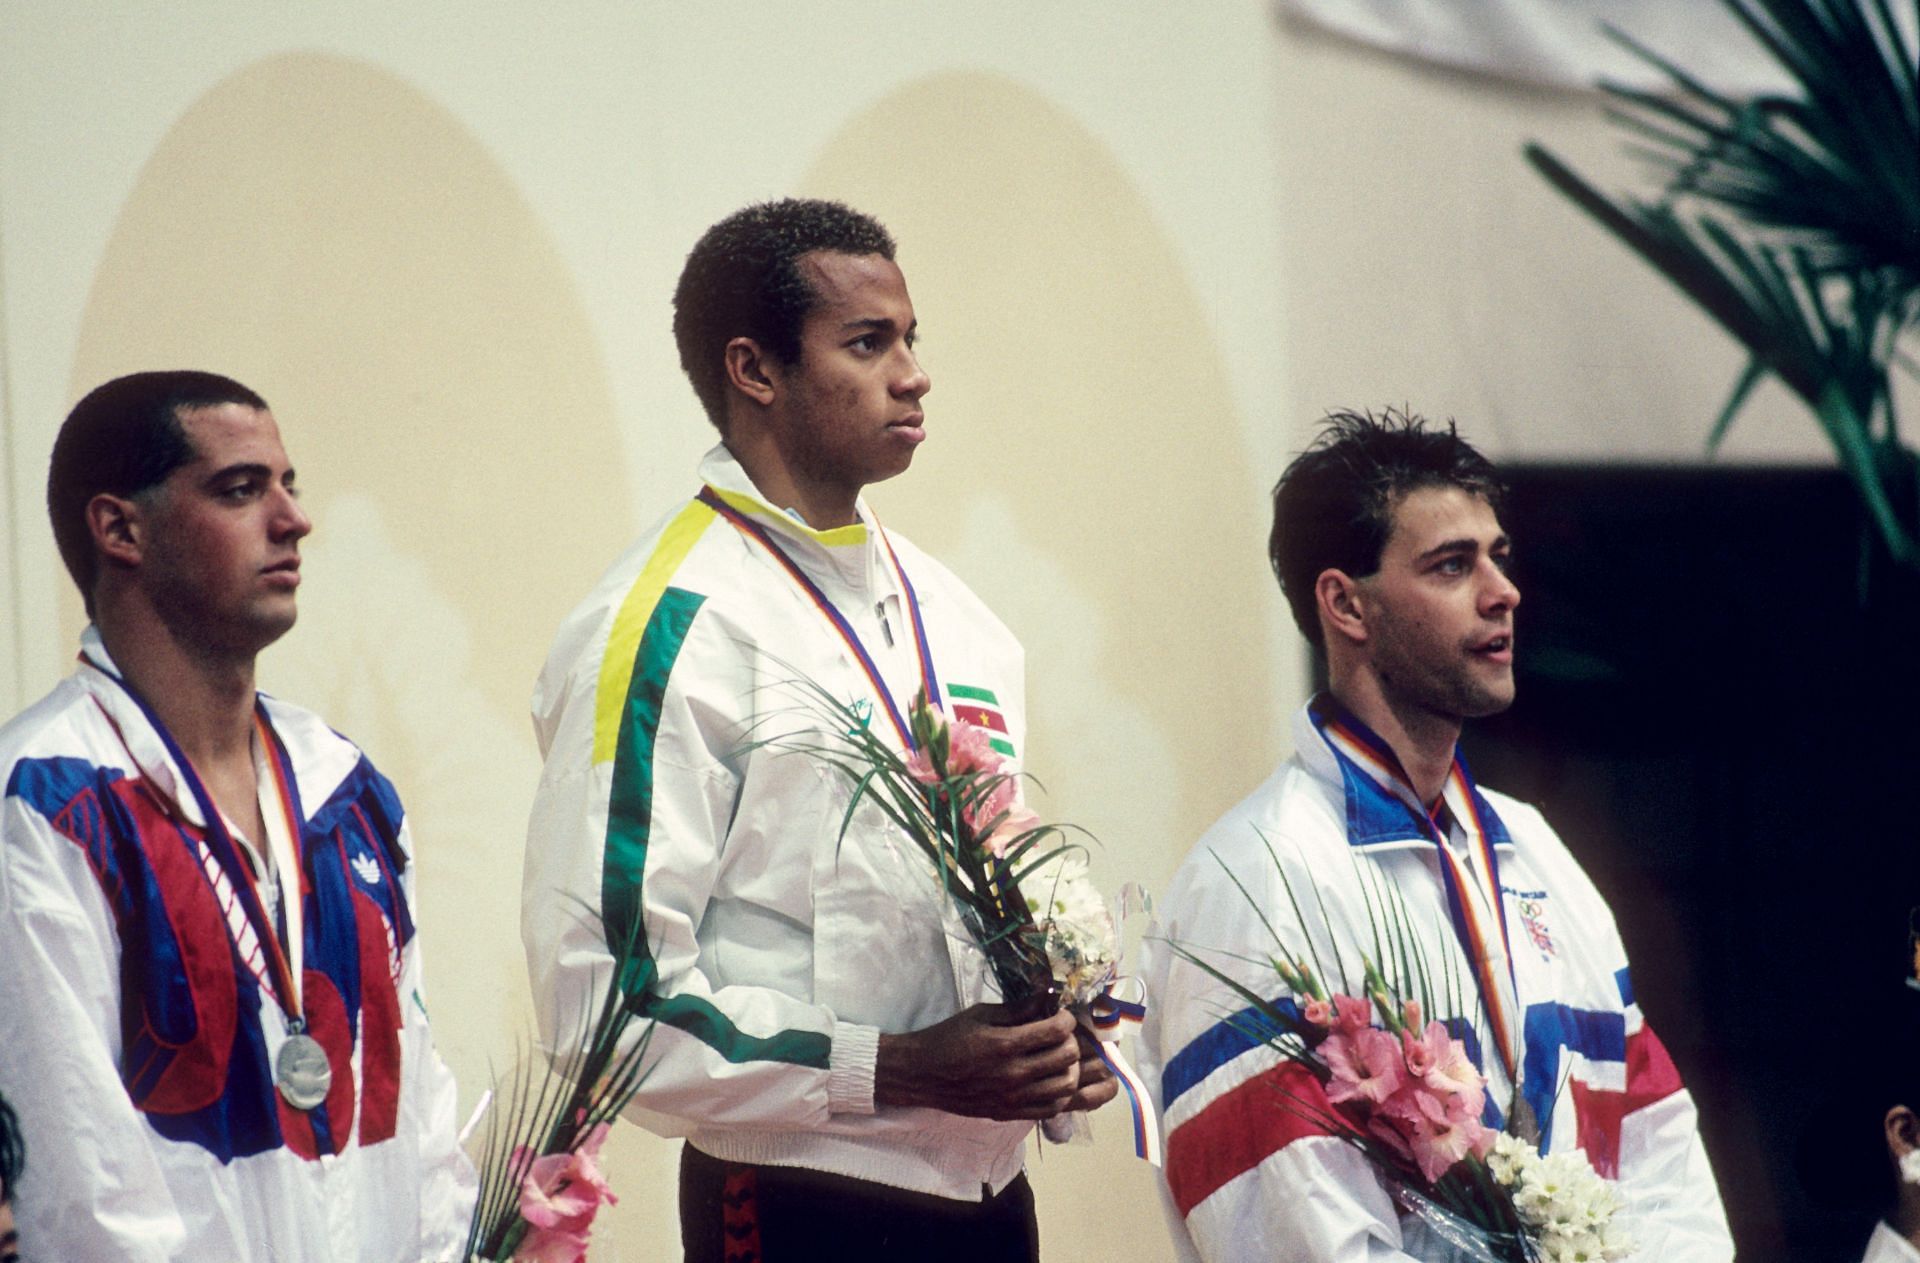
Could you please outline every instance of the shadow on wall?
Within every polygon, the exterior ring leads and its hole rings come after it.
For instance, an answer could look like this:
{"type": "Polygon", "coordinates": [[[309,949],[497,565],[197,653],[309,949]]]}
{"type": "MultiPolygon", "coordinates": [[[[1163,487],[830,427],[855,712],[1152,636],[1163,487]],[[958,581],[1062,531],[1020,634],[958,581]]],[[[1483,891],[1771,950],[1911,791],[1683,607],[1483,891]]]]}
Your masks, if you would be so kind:
{"type": "Polygon", "coordinates": [[[986,74],[952,72],[907,85],[851,120],[813,164],[804,188],[875,212],[894,230],[924,333],[921,357],[933,379],[928,442],[908,477],[873,494],[888,517],[958,570],[1028,644],[1032,766],[1047,782],[1054,809],[1095,829],[1112,849],[1138,844],[1126,875],[1148,879],[1168,873],[1201,828],[1271,771],[1274,694],[1266,650],[1280,606],[1265,564],[1264,488],[1284,454],[1250,453],[1210,322],[1168,233],[1107,147],[1062,108],[1016,81],[986,74]]]}
{"type": "MultiPolygon", "coordinates": [[[[265,662],[266,685],[315,707],[366,746],[407,797],[418,837],[437,1031],[470,1101],[486,1079],[486,1056],[523,1028],[516,935],[520,839],[537,768],[523,719],[526,692],[555,625],[631,532],[615,414],[591,328],[546,232],[505,173],[451,114],[381,70],[335,57],[295,54],[245,69],[196,102],[159,144],[123,210],[90,295],[72,378],[74,394],[133,368],[194,365],[232,373],[272,399],[319,528],[308,545],[303,623],[265,662]]],[[[1106,876],[1164,877],[1199,830],[1271,769],[1275,723],[1268,647],[1280,608],[1265,567],[1262,489],[1285,454],[1249,454],[1207,318],[1168,236],[1110,153],[1063,111],[1022,85],[985,75],[944,75],[909,86],[849,121],[815,161],[803,190],[843,197],[890,222],[927,331],[932,437],[911,477],[875,496],[885,516],[964,574],[1029,644],[1035,768],[1048,774],[1049,808],[1096,829],[1106,876]]],[[[1047,1154],[1051,1231],[1118,1258],[1159,1258],[1165,1247],[1148,1168],[1133,1161],[1118,1121],[1092,1146],[1047,1154]],[[1086,1223],[1073,1193],[1096,1175],[1133,1194],[1086,1223]]],[[[671,1239],[671,1146],[622,1135],[628,1198],[613,1221],[628,1248],[671,1239]]]]}
{"type": "MultiPolygon", "coordinates": [[[[927,402],[929,439],[909,475],[872,493],[881,515],[953,567],[1020,636],[1028,649],[1029,768],[1045,781],[1044,810],[1092,830],[1095,874],[1109,889],[1125,878],[1161,885],[1200,831],[1272,770],[1277,719],[1269,650],[1281,604],[1265,564],[1265,488],[1285,454],[1250,452],[1210,321],[1167,229],[1155,221],[1144,194],[1101,141],[1057,105],[1026,86],[995,75],[953,72],[910,83],[851,119],[810,166],[802,191],[841,199],[877,215],[894,231],[924,336],[919,353],[935,384],[927,402]]],[[[1134,1158],[1117,1105],[1094,1119],[1095,1145],[1045,1149],[1032,1164],[1044,1240],[1056,1256],[1158,1261],[1170,1253],[1152,1169],[1134,1158]]]]}
{"type": "MultiPolygon", "coordinates": [[[[471,1101],[486,1081],[487,1060],[524,1028],[524,973],[515,933],[523,826],[538,769],[524,706],[553,629],[632,528],[611,397],[590,324],[548,234],[504,171],[452,114],[384,71],[339,57],[301,54],[265,60],[224,80],[184,113],[157,146],[121,212],[89,295],[72,376],[73,395],[136,368],[202,367],[236,375],[272,401],[318,529],[307,544],[302,624],[263,662],[263,686],[314,707],[360,743],[399,787],[410,809],[423,877],[418,887],[439,1040],[471,1101]]],[[[66,608],[67,631],[77,633],[78,601],[66,608]]]]}

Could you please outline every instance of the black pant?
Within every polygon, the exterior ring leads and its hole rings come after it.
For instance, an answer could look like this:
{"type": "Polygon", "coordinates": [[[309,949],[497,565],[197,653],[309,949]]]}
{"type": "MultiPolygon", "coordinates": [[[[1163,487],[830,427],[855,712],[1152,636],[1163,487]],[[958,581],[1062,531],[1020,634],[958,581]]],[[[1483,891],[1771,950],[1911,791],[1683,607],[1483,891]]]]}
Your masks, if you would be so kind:
{"type": "Polygon", "coordinates": [[[680,1170],[680,1214],[685,1263],[867,1263],[1038,1263],[1038,1232],[1031,1191],[1024,1173],[982,1202],[959,1201],[807,1169],[730,1163],[716,1159],[686,1144],[680,1170]]]}

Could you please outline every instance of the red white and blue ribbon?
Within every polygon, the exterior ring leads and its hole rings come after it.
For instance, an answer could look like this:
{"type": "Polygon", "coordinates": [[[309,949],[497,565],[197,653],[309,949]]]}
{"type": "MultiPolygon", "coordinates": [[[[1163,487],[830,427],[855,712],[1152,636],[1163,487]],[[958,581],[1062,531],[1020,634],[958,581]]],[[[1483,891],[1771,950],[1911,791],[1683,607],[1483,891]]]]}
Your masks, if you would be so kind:
{"type": "MultiPolygon", "coordinates": [[[[869,651],[848,620],[767,529],[730,504],[710,486],[703,487],[696,498],[726,519],[749,539],[759,544],[789,575],[841,637],[878,695],[906,751],[918,750],[911,730],[869,651]]],[[[899,582],[912,627],[922,686],[929,706],[942,709],[942,696],[916,594],[887,537],[876,523],[875,527],[899,582]]]]}
{"type": "MultiPolygon", "coordinates": [[[[1119,1050],[1121,1024],[1138,1025],[1147,1014],[1144,984],[1136,977],[1119,974],[1116,963],[1115,974],[1089,1004],[1076,1011],[1080,1021],[1094,1037],[1096,1053],[1115,1078],[1128,1104],[1135,1154],[1159,1168],[1163,1160],[1160,1128],[1157,1113],[1144,1081],[1119,1050]],[[1123,999],[1119,993],[1123,991],[1137,999],[1123,999]]],[[[1150,898],[1140,885],[1128,881],[1120,888],[1114,900],[1115,944],[1125,945],[1126,927],[1130,914],[1150,912],[1150,898]]]]}
{"type": "Polygon", "coordinates": [[[1144,1003],[1118,999],[1109,986],[1079,1015],[1081,1022],[1095,1035],[1095,1052],[1116,1080],[1128,1103],[1135,1154],[1158,1168],[1163,1160],[1159,1122],[1144,1080],[1125,1058],[1118,1045],[1118,1029],[1123,1022],[1136,1024],[1143,1020],[1147,1009],[1144,1003]]]}
{"type": "Polygon", "coordinates": [[[1434,845],[1454,933],[1474,971],[1476,984],[1492,1027],[1495,1044],[1510,1083],[1518,1084],[1518,1031],[1508,1007],[1509,996],[1517,1003],[1518,989],[1513,967],[1510,936],[1501,895],[1498,859],[1464,769],[1457,756],[1450,769],[1439,801],[1430,808],[1421,801],[1397,756],[1379,737],[1332,707],[1316,704],[1313,717],[1331,746],[1400,796],[1421,820],[1425,835],[1434,845]],[[1473,865],[1469,867],[1448,843],[1449,829],[1437,815],[1442,805],[1462,831],[1473,865]],[[1505,972],[1507,990],[1500,989],[1500,970],[1505,972]],[[1469,888],[1477,890],[1479,901],[1469,896],[1469,888]]]}

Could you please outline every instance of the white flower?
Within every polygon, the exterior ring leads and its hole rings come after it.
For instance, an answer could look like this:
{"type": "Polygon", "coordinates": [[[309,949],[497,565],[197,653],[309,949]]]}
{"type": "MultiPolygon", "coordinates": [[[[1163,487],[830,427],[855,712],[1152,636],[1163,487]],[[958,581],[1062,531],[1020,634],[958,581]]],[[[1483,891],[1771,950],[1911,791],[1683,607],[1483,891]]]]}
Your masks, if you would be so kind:
{"type": "Polygon", "coordinates": [[[1604,1258],[1610,1261],[1627,1259],[1637,1251],[1638,1243],[1628,1234],[1623,1226],[1616,1219],[1601,1226],[1599,1233],[1601,1238],[1604,1258]]]}
{"type": "Polygon", "coordinates": [[[1114,919],[1105,899],[1089,878],[1085,856],[1075,850],[1066,850],[1027,873],[1019,884],[1040,929],[1055,979],[1062,985],[1068,1004],[1083,1004],[1092,1001],[1109,982],[1117,968],[1119,948],[1114,919]]]}
{"type": "Polygon", "coordinates": [[[1514,1204],[1546,1263],[1607,1263],[1629,1257],[1637,1246],[1616,1221],[1621,1204],[1615,1186],[1598,1175],[1580,1150],[1569,1150],[1541,1157],[1531,1146],[1504,1133],[1497,1137],[1486,1163],[1494,1180],[1511,1189],[1514,1204]]]}
{"type": "Polygon", "coordinates": [[[1519,1183],[1538,1165],[1539,1157],[1533,1147],[1509,1134],[1502,1132],[1495,1135],[1494,1147],[1487,1160],[1490,1171],[1497,1182],[1510,1187],[1519,1183]]]}
{"type": "Polygon", "coordinates": [[[1544,1242],[1549,1257],[1556,1263],[1601,1263],[1603,1256],[1600,1239],[1592,1233],[1581,1232],[1570,1234],[1554,1234],[1548,1242],[1544,1242]]]}

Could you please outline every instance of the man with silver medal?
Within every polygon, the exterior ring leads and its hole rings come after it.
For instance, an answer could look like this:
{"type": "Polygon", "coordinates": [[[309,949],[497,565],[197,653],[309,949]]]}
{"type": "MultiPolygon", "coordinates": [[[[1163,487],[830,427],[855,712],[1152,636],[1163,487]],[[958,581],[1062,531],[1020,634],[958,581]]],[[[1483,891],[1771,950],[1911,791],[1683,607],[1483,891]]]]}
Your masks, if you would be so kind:
{"type": "Polygon", "coordinates": [[[255,657],[294,625],[302,540],[312,529],[273,415],[257,393],[215,373],[137,373],[102,385],[75,406],[55,443],[47,490],[54,535],[90,615],[73,675],[0,731],[0,1050],[0,1091],[13,1101],[35,1169],[14,1200],[25,1259],[274,1259],[282,1262],[439,1258],[456,1248],[471,1207],[473,1171],[455,1143],[455,1087],[427,1031],[406,816],[390,782],[316,715],[255,690],[255,657]]]}

